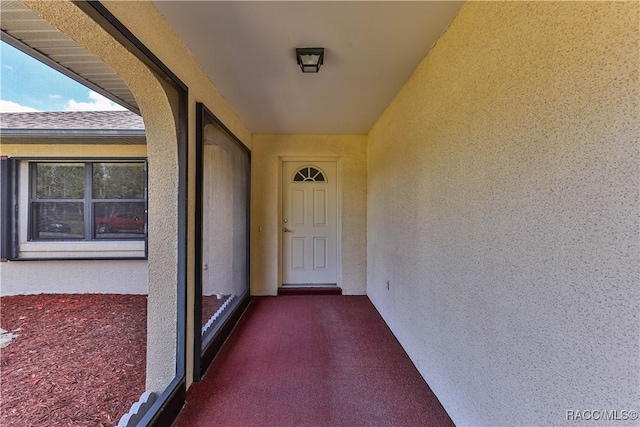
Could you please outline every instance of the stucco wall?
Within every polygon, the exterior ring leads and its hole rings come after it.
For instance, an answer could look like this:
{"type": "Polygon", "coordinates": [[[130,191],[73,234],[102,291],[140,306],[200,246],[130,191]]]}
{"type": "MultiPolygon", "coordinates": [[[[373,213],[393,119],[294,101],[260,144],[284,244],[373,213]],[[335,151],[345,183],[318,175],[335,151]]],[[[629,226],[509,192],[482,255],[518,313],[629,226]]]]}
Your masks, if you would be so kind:
{"type": "Polygon", "coordinates": [[[639,222],[640,50],[639,3],[569,2],[475,2],[467,4],[370,132],[368,154],[367,293],[457,425],[568,425],[566,410],[639,410],[640,404],[640,324],[638,320],[640,291],[639,222]]]}
{"type": "Polygon", "coordinates": [[[51,293],[147,294],[148,277],[147,272],[147,262],[138,260],[126,260],[122,261],[111,260],[103,261],[19,261],[0,263],[0,296],[51,293]]]}
{"type": "Polygon", "coordinates": [[[191,55],[182,41],[157,10],[151,1],[119,1],[101,1],[104,5],[174,73],[189,87],[189,131],[190,146],[195,143],[195,102],[201,102],[224,123],[227,128],[246,145],[251,149],[251,133],[220,93],[214,84],[191,55]]]}
{"type": "Polygon", "coordinates": [[[338,192],[342,210],[341,225],[342,265],[338,280],[344,294],[366,294],[366,252],[366,136],[352,135],[254,135],[252,157],[251,258],[251,291],[253,295],[276,295],[279,284],[279,237],[282,228],[278,217],[280,180],[279,171],[281,159],[286,158],[299,160],[306,159],[335,158],[339,163],[338,173],[340,182],[338,192]]]}
{"type": "MultiPolygon", "coordinates": [[[[251,133],[222,96],[216,87],[200,67],[173,30],[150,1],[103,1],[102,3],[149,49],[175,74],[188,86],[188,138],[189,144],[188,209],[188,218],[194,218],[195,214],[195,126],[195,102],[201,102],[228,127],[247,147],[251,148],[251,133]]],[[[194,287],[195,279],[193,266],[195,253],[193,243],[196,239],[194,221],[188,221],[188,240],[187,279],[187,365],[186,374],[188,387],[192,380],[193,340],[193,323],[194,287]]]]}
{"type": "MultiPolygon", "coordinates": [[[[155,239],[150,238],[149,269],[150,294],[149,299],[147,369],[147,389],[160,392],[175,375],[176,318],[177,212],[177,150],[172,118],[166,115],[169,107],[166,97],[162,98],[158,83],[145,67],[121,46],[111,39],[91,21],[68,2],[25,2],[27,5],[114,68],[130,87],[141,109],[147,131],[149,154],[149,232],[155,239]],[[152,209],[156,202],[163,218],[153,218],[152,209]]],[[[195,195],[195,101],[203,102],[239,138],[247,145],[251,146],[251,134],[191,56],[180,40],[150,1],[130,2],[104,1],[104,5],[175,74],[188,86],[188,125],[189,161],[188,194],[195,195]]],[[[187,359],[186,376],[188,386],[192,377],[194,273],[193,268],[195,230],[193,221],[189,221],[187,259],[187,359]]],[[[195,211],[195,197],[188,197],[188,218],[193,218],[195,211]]]]}
{"type": "Polygon", "coordinates": [[[72,3],[67,1],[52,2],[32,1],[22,1],[26,5],[113,68],[130,88],[139,106],[144,120],[147,140],[148,174],[148,244],[147,367],[147,390],[161,393],[175,376],[176,368],[177,246],[176,248],[178,205],[178,170],[176,138],[177,134],[167,94],[150,70],[72,3]]]}
{"type": "Polygon", "coordinates": [[[64,145],[60,144],[52,145],[30,144],[0,144],[0,155],[12,157],[32,157],[36,158],[59,157],[111,157],[145,158],[147,155],[147,149],[146,145],[121,145],[117,146],[111,145],[64,145]]]}

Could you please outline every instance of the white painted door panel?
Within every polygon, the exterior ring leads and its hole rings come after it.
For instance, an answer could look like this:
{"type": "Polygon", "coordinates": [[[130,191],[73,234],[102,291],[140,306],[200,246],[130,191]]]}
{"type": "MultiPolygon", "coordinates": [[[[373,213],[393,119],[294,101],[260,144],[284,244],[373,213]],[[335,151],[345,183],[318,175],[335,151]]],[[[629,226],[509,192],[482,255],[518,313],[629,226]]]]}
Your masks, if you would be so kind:
{"type": "Polygon", "coordinates": [[[338,217],[337,206],[337,164],[333,162],[283,162],[283,180],[282,184],[283,206],[282,230],[283,236],[283,285],[296,285],[309,284],[316,285],[337,283],[337,221],[338,217]]]}

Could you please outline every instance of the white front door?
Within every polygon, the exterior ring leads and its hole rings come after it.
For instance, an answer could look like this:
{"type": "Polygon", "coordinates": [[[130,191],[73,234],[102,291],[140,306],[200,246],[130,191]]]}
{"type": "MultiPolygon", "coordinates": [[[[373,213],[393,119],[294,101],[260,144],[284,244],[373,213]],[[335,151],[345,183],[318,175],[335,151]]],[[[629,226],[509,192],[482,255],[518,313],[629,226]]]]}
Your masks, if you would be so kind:
{"type": "Polygon", "coordinates": [[[283,212],[281,228],[283,247],[283,285],[337,285],[337,226],[338,222],[337,201],[337,162],[288,162],[283,162],[282,188],[283,212]]]}

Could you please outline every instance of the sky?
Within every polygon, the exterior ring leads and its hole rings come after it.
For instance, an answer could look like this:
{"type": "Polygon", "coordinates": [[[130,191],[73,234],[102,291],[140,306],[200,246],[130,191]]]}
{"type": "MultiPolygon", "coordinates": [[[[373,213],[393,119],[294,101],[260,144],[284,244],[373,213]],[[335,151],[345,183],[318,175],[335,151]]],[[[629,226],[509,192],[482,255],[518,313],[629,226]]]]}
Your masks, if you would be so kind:
{"type": "Polygon", "coordinates": [[[71,79],[4,42],[0,42],[0,112],[57,111],[92,111],[125,110],[125,108],[109,100],[101,95],[71,79]]]}

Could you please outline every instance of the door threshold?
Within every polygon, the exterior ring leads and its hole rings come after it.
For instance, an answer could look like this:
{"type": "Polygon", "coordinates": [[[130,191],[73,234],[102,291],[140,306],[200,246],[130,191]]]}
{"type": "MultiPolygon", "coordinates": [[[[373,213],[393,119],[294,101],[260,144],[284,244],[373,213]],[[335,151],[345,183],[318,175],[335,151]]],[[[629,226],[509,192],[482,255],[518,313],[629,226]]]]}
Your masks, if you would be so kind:
{"type": "Polygon", "coordinates": [[[304,285],[300,286],[296,285],[283,285],[283,287],[278,288],[278,296],[291,295],[342,295],[342,289],[339,287],[334,285],[332,286],[321,286],[304,285]]]}

